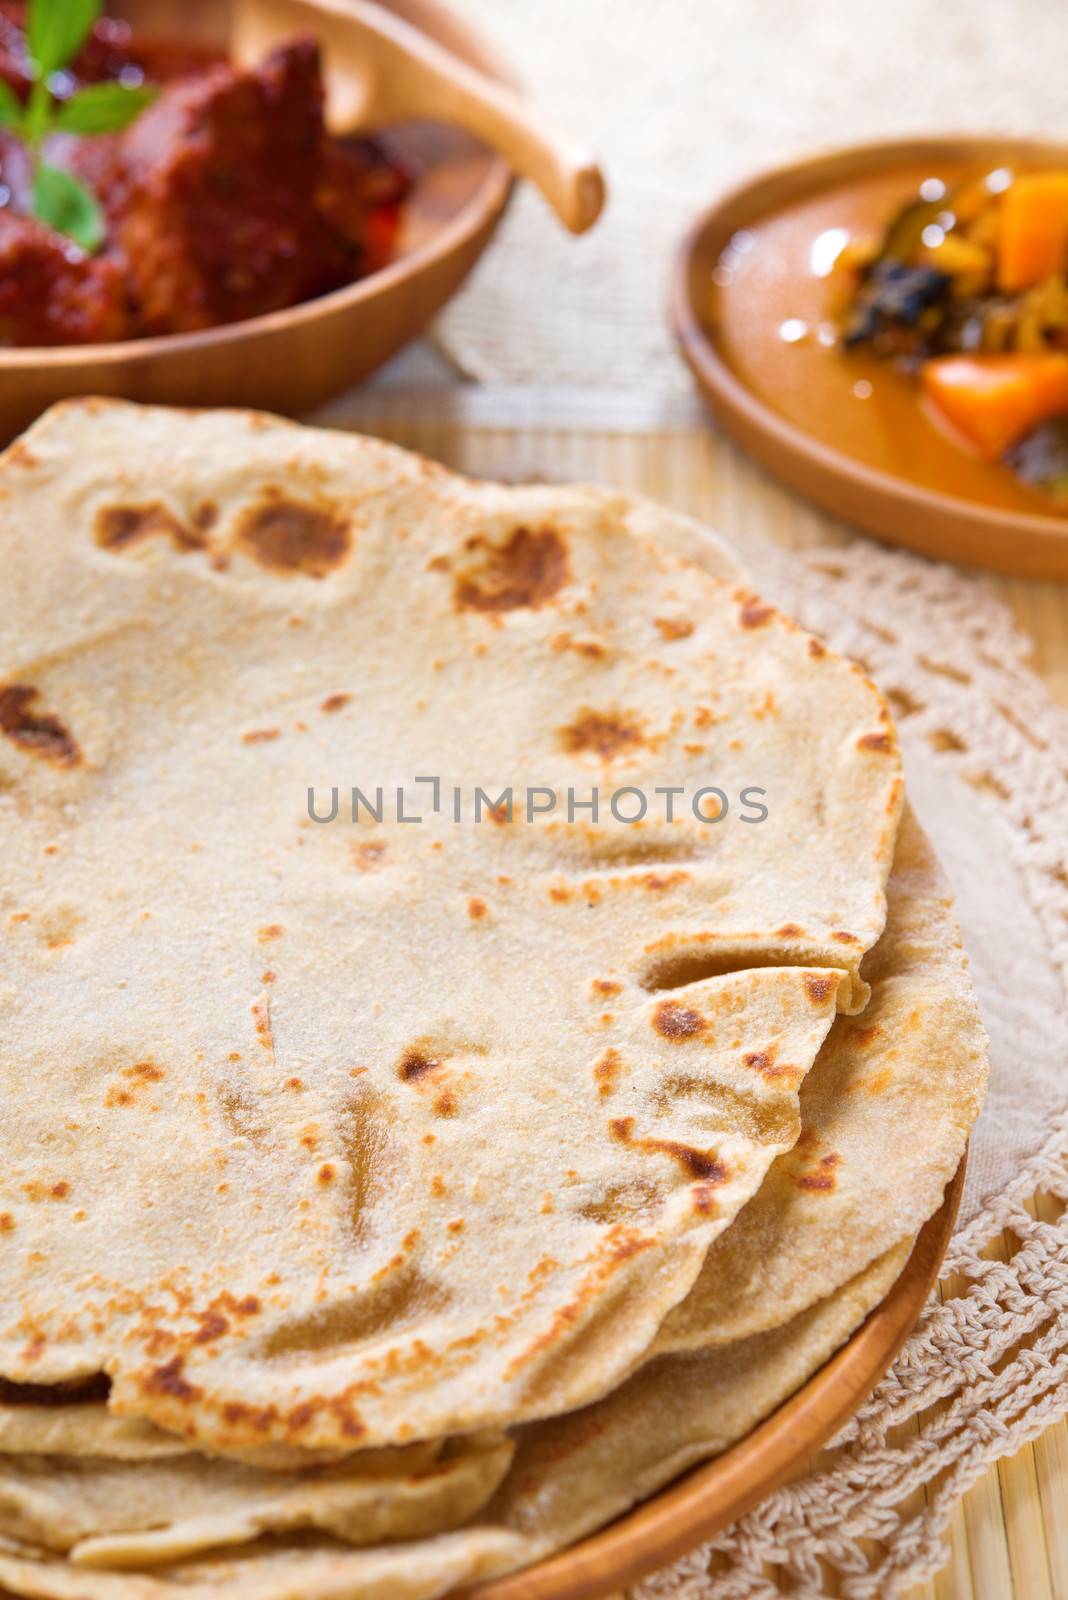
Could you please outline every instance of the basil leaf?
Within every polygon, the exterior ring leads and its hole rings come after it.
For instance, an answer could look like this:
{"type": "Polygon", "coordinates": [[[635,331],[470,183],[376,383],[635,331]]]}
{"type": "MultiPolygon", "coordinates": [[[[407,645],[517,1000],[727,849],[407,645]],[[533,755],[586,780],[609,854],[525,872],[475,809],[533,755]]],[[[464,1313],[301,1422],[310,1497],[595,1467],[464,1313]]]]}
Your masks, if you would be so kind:
{"type": "Polygon", "coordinates": [[[106,237],[106,226],[103,214],[95,198],[89,190],[68,172],[42,162],[37,167],[34,177],[32,197],[34,215],[59,232],[71,238],[87,253],[95,253],[106,237]]]}
{"type": "Polygon", "coordinates": [[[21,135],[32,146],[36,148],[48,130],[51,117],[51,98],[48,88],[42,79],[35,79],[31,85],[28,100],[24,109],[22,118],[21,135]]]}
{"type": "Polygon", "coordinates": [[[39,78],[46,78],[55,71],[67,65],[77,54],[100,14],[102,0],[30,0],[26,29],[26,46],[39,78]]]}
{"type": "Polygon", "coordinates": [[[6,80],[0,79],[0,127],[18,127],[22,119],[23,108],[21,103],[11,87],[6,80]]]}
{"type": "Polygon", "coordinates": [[[151,87],[128,87],[116,82],[101,82],[82,89],[57,106],[51,126],[58,131],[81,134],[101,134],[120,130],[128,126],[155,97],[157,91],[151,87]]]}

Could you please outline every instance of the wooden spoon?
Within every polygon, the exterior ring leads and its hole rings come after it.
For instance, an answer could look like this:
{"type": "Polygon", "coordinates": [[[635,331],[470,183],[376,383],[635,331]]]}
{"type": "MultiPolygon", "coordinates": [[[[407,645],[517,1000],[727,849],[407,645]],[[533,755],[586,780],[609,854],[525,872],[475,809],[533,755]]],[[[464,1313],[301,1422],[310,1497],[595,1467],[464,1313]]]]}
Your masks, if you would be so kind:
{"type": "Polygon", "coordinates": [[[593,224],[604,205],[604,180],[598,164],[551,129],[516,95],[477,72],[415,28],[368,0],[235,0],[230,50],[240,66],[258,65],[267,51],[295,35],[313,34],[322,47],[327,91],[327,123],[337,137],[403,120],[429,118],[461,126],[501,153],[519,175],[535,183],[567,229],[580,234],[593,224]]]}

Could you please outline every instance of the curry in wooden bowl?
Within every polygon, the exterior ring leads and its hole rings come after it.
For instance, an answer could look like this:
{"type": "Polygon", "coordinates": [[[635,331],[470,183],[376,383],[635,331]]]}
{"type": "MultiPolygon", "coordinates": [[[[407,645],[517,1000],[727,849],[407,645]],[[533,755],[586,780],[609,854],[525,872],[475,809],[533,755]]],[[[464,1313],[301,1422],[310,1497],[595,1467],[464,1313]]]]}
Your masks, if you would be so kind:
{"type": "Polygon", "coordinates": [[[591,224],[604,197],[599,170],[537,118],[516,95],[509,71],[484,41],[435,0],[294,0],[288,9],[253,0],[110,0],[104,16],[99,0],[0,0],[0,442],[57,400],[86,393],[187,405],[231,404],[300,413],[368,374],[419,332],[457,288],[489,240],[510,194],[513,170],[532,177],[573,232],[591,224]],[[352,116],[355,89],[368,91],[352,116]]]}
{"type": "Polygon", "coordinates": [[[6,199],[0,207],[0,342],[4,347],[102,343],[200,330],[287,308],[352,283],[385,266],[395,254],[402,206],[414,183],[414,168],[379,140],[333,140],[325,129],[322,58],[315,38],[296,36],[249,70],[234,65],[221,45],[161,37],[114,17],[99,15],[66,61],[61,46],[51,53],[49,84],[56,92],[42,96],[30,49],[35,9],[60,0],[0,0],[0,77],[7,89],[7,119],[0,133],[0,162],[6,199]]]}
{"type": "Polygon", "coordinates": [[[755,181],[722,200],[700,221],[682,249],[672,297],[676,330],[705,396],[724,425],[772,471],[831,511],[886,539],[946,558],[1034,576],[1068,576],[1068,153],[1051,145],[990,139],[934,139],[869,146],[810,160],[755,181]]]}

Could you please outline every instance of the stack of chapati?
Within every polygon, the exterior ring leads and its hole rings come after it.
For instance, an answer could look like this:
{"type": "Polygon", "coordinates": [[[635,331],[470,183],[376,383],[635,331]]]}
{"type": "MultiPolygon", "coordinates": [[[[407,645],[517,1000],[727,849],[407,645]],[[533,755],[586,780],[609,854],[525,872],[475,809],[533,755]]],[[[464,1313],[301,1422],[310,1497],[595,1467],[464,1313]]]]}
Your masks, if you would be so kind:
{"type": "Polygon", "coordinates": [[[54,409],[0,465],[0,834],[3,958],[0,980],[0,1586],[25,1596],[417,1600],[525,1565],[579,1537],[742,1436],[821,1365],[888,1291],[959,1162],[983,1092],[985,1045],[944,879],[905,803],[896,738],[885,702],[860,671],[758,600],[707,535],[648,506],[603,491],[472,484],[386,445],[245,414],[179,413],[93,400],[54,409]]]}

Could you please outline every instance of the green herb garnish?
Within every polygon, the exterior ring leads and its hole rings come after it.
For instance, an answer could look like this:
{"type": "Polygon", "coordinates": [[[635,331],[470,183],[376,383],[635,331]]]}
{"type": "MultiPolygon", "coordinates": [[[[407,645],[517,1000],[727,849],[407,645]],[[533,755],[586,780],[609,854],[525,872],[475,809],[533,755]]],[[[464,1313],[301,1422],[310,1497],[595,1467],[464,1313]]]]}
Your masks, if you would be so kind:
{"type": "Polygon", "coordinates": [[[45,137],[54,132],[88,135],[116,132],[130,124],[155,97],[156,88],[110,81],[88,85],[65,98],[56,97],[51,81],[75,59],[100,14],[102,0],[31,0],[27,10],[26,45],[32,79],[27,102],[21,102],[7,83],[0,79],[0,127],[9,129],[26,145],[32,164],[31,213],[91,254],[100,248],[106,234],[105,217],[94,194],[72,174],[45,161],[41,152],[45,137]]]}

